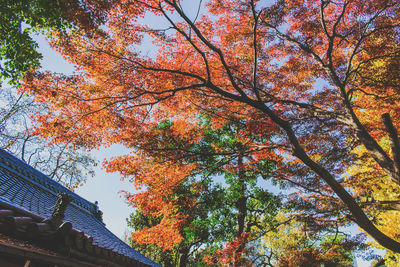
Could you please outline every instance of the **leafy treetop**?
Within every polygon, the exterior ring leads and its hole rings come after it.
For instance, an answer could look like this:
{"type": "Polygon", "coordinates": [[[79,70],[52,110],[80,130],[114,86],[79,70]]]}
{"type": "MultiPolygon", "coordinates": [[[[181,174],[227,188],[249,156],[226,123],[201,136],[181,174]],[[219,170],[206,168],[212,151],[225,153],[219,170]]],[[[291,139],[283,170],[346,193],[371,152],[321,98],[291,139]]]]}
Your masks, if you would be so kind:
{"type": "MultiPolygon", "coordinates": [[[[106,29],[94,29],[90,36],[75,30],[69,33],[53,32],[52,43],[66,58],[79,67],[80,73],[69,77],[50,73],[32,73],[26,77],[25,87],[37,95],[37,100],[51,103],[52,111],[39,118],[42,136],[56,135],[59,140],[72,140],[75,144],[91,148],[104,144],[120,143],[140,151],[143,140],[150,140],[154,135],[154,129],[161,121],[170,120],[174,122],[175,135],[193,142],[198,141],[202,129],[197,129],[202,111],[211,114],[212,124],[217,128],[236,117],[245,122],[247,131],[241,132],[237,138],[244,141],[249,134],[260,138],[251,140],[247,145],[256,162],[267,158],[275,160],[283,178],[314,191],[323,189],[340,198],[351,219],[384,247],[395,252],[400,252],[400,241],[377,227],[364,212],[361,205],[344,180],[348,167],[354,165],[358,157],[353,149],[358,145],[363,145],[371,158],[396,187],[400,184],[400,145],[396,129],[399,125],[398,90],[398,72],[400,3],[393,0],[381,1],[365,0],[322,1],[306,0],[297,1],[211,0],[200,6],[197,16],[186,12],[186,1],[168,0],[125,1],[121,0],[105,11],[107,15],[106,29]],[[141,53],[141,41],[146,37],[151,38],[158,50],[153,58],[141,53]],[[144,16],[162,16],[168,25],[165,29],[142,24],[144,16]],[[390,149],[380,145],[379,140],[389,135],[390,149]],[[381,113],[386,113],[382,124],[381,113]]],[[[157,173],[150,169],[137,175],[137,166],[128,163],[138,161],[141,151],[134,158],[122,157],[114,170],[125,172],[130,165],[130,173],[151,183],[151,179],[164,173],[166,194],[172,189],[167,186],[181,179],[194,169],[195,165],[160,165],[157,173]]],[[[355,184],[362,182],[356,177],[350,177],[355,184]]]]}

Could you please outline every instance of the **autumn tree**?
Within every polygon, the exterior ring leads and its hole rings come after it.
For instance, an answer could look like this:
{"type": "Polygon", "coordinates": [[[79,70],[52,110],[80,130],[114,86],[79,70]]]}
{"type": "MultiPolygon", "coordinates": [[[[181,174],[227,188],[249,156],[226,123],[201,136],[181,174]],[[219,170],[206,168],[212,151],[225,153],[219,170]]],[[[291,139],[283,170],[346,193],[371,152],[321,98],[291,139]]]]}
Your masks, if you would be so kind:
{"type": "MultiPolygon", "coordinates": [[[[152,159],[146,166],[140,157],[136,160],[137,170],[158,169],[160,160],[164,164],[196,165],[186,179],[172,185],[173,191],[155,206],[153,199],[159,196],[159,192],[164,186],[153,180],[164,180],[163,174],[152,179],[150,183],[145,183],[146,187],[152,187],[143,198],[137,195],[131,197],[131,204],[137,207],[138,211],[130,218],[129,223],[136,231],[133,236],[134,245],[150,257],[162,247],[172,252],[160,252],[156,256],[168,266],[185,266],[194,259],[198,265],[206,258],[205,262],[216,264],[232,264],[236,266],[243,266],[252,261],[247,257],[256,258],[256,251],[248,252],[248,243],[260,238],[260,230],[271,224],[281,201],[275,195],[260,187],[259,183],[262,178],[268,179],[274,164],[270,159],[254,161],[247,145],[253,139],[262,138],[240,133],[246,130],[245,123],[236,120],[216,129],[211,126],[209,117],[202,116],[201,122],[195,129],[202,135],[196,142],[178,134],[175,129],[176,123],[169,121],[165,121],[156,126],[149,140],[143,140],[139,148],[143,152],[142,157],[148,157],[152,159]],[[185,218],[177,230],[178,236],[167,241],[162,231],[150,239],[145,238],[148,233],[160,227],[167,216],[174,220],[185,218]],[[169,210],[164,210],[163,205],[174,204],[175,215],[171,216],[169,210]],[[193,204],[187,205],[187,199],[192,199],[193,204]],[[141,212],[150,209],[151,214],[141,212]],[[242,135],[242,140],[237,139],[242,135]]],[[[107,164],[113,168],[120,169],[117,164],[127,164],[114,160],[107,164]]],[[[135,171],[135,181],[140,180],[143,174],[135,171]]],[[[121,174],[128,177],[132,175],[128,169],[121,174]]],[[[166,169],[162,166],[165,174],[166,169]]]]}
{"type": "Polygon", "coordinates": [[[366,248],[364,241],[365,237],[361,235],[350,237],[344,233],[338,228],[336,232],[330,232],[323,229],[315,230],[306,222],[299,220],[294,216],[280,212],[276,218],[276,226],[265,234],[263,239],[266,249],[266,258],[263,266],[353,266],[353,261],[356,253],[366,248]]]}
{"type": "Polygon", "coordinates": [[[46,139],[39,137],[33,128],[34,126],[31,117],[47,112],[47,106],[42,103],[38,103],[34,102],[32,97],[22,93],[20,94],[16,93],[15,88],[3,88],[0,92],[0,147],[10,152],[25,162],[46,174],[51,178],[73,190],[84,183],[88,177],[94,176],[94,172],[93,167],[97,164],[96,160],[91,157],[88,152],[80,149],[76,149],[72,144],[68,142],[60,144],[49,144],[51,138],[46,139]]]}
{"type": "MultiPolygon", "coordinates": [[[[128,241],[131,246],[136,250],[142,254],[165,267],[169,267],[176,266],[177,262],[176,258],[178,253],[176,248],[169,250],[165,250],[161,247],[154,244],[139,244],[132,239],[128,233],[128,241]]],[[[131,213],[129,218],[127,218],[127,224],[130,229],[134,231],[139,231],[146,227],[152,227],[156,225],[160,222],[160,218],[155,218],[151,216],[144,216],[140,210],[138,210],[133,213],[131,213]]]]}
{"type": "MultiPolygon", "coordinates": [[[[354,181],[350,179],[346,180],[355,192],[361,205],[369,216],[374,219],[375,224],[386,233],[393,238],[396,238],[396,236],[399,231],[399,215],[400,211],[399,200],[400,191],[396,184],[390,182],[390,177],[384,174],[381,169],[376,168],[375,162],[367,155],[365,148],[360,146],[355,149],[353,153],[357,153],[359,159],[357,163],[349,168],[349,173],[352,177],[356,177],[362,183],[354,183],[354,181]]],[[[387,267],[388,266],[396,266],[400,261],[399,254],[389,251],[383,259],[387,267]]],[[[383,137],[380,142],[383,147],[388,148],[390,143],[387,137],[383,137]]],[[[374,242],[374,246],[382,249],[383,247],[374,242]]]]}
{"type": "MultiPolygon", "coordinates": [[[[349,217],[382,246],[396,253],[400,252],[399,237],[391,237],[382,227],[378,228],[366,214],[345,178],[349,166],[354,166],[358,156],[353,149],[359,145],[363,146],[375,165],[397,188],[400,183],[399,142],[396,129],[398,125],[398,85],[399,25],[400,3],[394,0],[376,1],[369,0],[317,1],[313,0],[289,1],[224,0],[200,2],[197,11],[188,13],[188,1],[165,0],[121,1],[107,11],[107,24],[89,37],[76,31],[68,34],[53,32],[52,43],[70,62],[77,65],[81,72],[70,77],[49,73],[31,73],[25,80],[25,87],[37,96],[38,101],[48,102],[52,108],[51,112],[39,118],[42,135],[55,134],[59,140],[70,140],[76,144],[92,148],[105,144],[120,143],[134,149],[159,122],[168,119],[177,123],[176,129],[183,137],[197,139],[195,127],[198,123],[200,112],[205,110],[214,112],[213,123],[222,125],[231,114],[245,118],[250,133],[273,137],[250,144],[257,155],[275,155],[279,168],[286,179],[302,184],[301,170],[307,170],[307,178],[316,181],[314,190],[322,188],[338,197],[349,212],[349,217]],[[142,40],[153,40],[155,55],[151,57],[143,53],[142,40]],[[167,26],[145,24],[142,18],[152,18],[162,16],[167,26]],[[390,142],[389,149],[380,145],[379,140],[388,135],[390,142]],[[302,167],[295,172],[286,165],[294,165],[302,167]],[[264,148],[260,154],[257,148],[264,148]]],[[[164,178],[170,182],[184,178],[193,166],[176,166],[175,174],[164,178]]],[[[362,183],[356,176],[347,178],[356,184],[362,183]]],[[[152,178],[161,174],[152,172],[152,178]]]]}

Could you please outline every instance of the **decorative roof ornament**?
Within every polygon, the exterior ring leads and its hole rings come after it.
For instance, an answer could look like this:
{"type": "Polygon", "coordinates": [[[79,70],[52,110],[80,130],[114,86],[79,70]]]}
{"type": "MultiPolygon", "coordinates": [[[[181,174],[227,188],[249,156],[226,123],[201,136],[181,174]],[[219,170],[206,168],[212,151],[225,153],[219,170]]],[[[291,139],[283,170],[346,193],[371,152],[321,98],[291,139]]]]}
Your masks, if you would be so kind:
{"type": "Polygon", "coordinates": [[[59,193],[57,197],[58,197],[57,201],[54,207],[54,209],[52,215],[50,219],[47,219],[44,221],[50,224],[55,228],[57,228],[62,224],[65,217],[65,212],[67,208],[67,207],[73,199],[73,198],[70,194],[66,193],[59,193]]]}
{"type": "Polygon", "coordinates": [[[103,212],[99,209],[98,205],[98,201],[96,201],[94,202],[95,206],[95,210],[94,215],[98,220],[104,224],[103,219],[103,212]]]}

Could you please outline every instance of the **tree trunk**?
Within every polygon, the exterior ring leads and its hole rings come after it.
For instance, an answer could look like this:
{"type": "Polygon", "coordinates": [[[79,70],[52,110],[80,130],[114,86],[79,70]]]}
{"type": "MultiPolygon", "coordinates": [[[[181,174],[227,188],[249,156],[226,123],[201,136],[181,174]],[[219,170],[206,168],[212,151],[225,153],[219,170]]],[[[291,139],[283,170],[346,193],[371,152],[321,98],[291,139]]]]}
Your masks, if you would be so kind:
{"type": "Polygon", "coordinates": [[[181,267],[186,267],[188,263],[187,261],[188,261],[189,248],[185,247],[183,247],[183,248],[179,250],[179,255],[178,266],[181,267]]]}
{"type": "MultiPolygon", "coordinates": [[[[243,153],[243,149],[242,147],[240,153],[238,157],[238,180],[239,190],[240,196],[236,203],[236,207],[238,211],[237,220],[237,232],[236,237],[239,239],[244,232],[245,225],[245,221],[247,214],[247,200],[246,195],[246,178],[243,166],[243,161],[244,157],[243,153]]],[[[236,249],[234,257],[235,261],[233,266],[240,266],[241,258],[241,254],[244,248],[244,242],[241,242],[238,248],[236,249]]]]}

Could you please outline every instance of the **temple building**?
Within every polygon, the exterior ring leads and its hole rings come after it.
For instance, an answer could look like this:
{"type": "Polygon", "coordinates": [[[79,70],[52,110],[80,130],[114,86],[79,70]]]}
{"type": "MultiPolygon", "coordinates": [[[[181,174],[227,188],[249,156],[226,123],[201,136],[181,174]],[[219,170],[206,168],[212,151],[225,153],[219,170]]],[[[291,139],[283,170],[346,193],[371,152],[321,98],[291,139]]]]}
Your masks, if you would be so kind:
{"type": "Polygon", "coordinates": [[[5,151],[0,149],[0,266],[5,267],[55,267],[74,266],[78,267],[108,266],[112,267],[131,266],[161,266],[141,254],[129,246],[108,230],[102,220],[102,214],[96,204],[91,203],[32,167],[5,151]]]}

